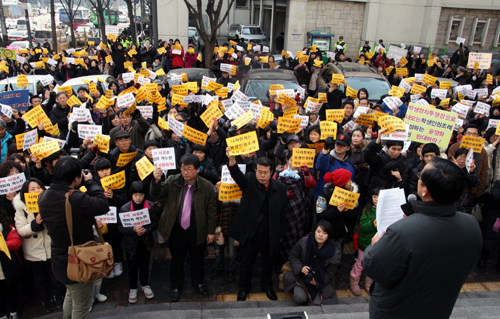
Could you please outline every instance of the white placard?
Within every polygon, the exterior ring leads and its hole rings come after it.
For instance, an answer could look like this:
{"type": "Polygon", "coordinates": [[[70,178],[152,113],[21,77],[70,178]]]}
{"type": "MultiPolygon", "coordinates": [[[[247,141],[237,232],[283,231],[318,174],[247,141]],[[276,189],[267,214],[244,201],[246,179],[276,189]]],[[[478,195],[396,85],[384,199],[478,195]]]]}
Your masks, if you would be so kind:
{"type": "Polygon", "coordinates": [[[23,151],[27,150],[28,149],[37,142],[37,129],[35,129],[29,132],[24,135],[23,147],[23,151]]]}
{"type": "Polygon", "coordinates": [[[79,138],[84,139],[88,139],[93,140],[96,134],[102,134],[102,126],[100,125],[87,125],[79,124],[78,127],[78,132],[79,138]]]}
{"type": "Polygon", "coordinates": [[[176,169],[176,162],[175,151],[173,147],[169,147],[171,148],[161,148],[152,150],[153,161],[154,163],[155,168],[160,168],[163,170],[176,169]]]}
{"type": "Polygon", "coordinates": [[[467,115],[469,108],[468,106],[460,103],[458,103],[453,106],[451,111],[458,114],[460,117],[465,118],[467,117],[467,115]]]}
{"type": "Polygon", "coordinates": [[[363,106],[358,106],[358,107],[355,112],[353,116],[354,119],[356,119],[362,114],[367,114],[371,108],[363,106]]]}
{"type": "Polygon", "coordinates": [[[295,91],[292,89],[284,89],[282,90],[276,90],[276,95],[278,98],[280,94],[283,93],[288,96],[292,98],[295,98],[295,91]]]}
{"type": "Polygon", "coordinates": [[[234,87],[234,83],[229,82],[227,83],[228,93],[231,93],[232,92],[234,87]]]}
{"type": "Polygon", "coordinates": [[[182,53],[182,51],[178,49],[173,49],[172,52],[172,54],[177,55],[181,55],[182,53]]]}
{"type": "Polygon", "coordinates": [[[225,110],[227,110],[229,108],[233,105],[233,101],[230,99],[224,99],[226,100],[221,100],[222,105],[225,110]]]}
{"type": "Polygon", "coordinates": [[[142,116],[146,119],[151,119],[153,116],[153,109],[152,105],[146,105],[142,106],[137,106],[137,108],[140,112],[142,116]]]}
{"type": "Polygon", "coordinates": [[[380,236],[382,236],[382,233],[386,231],[389,226],[398,221],[402,219],[404,214],[403,210],[402,210],[400,206],[406,204],[405,194],[403,189],[397,188],[391,188],[393,189],[380,190],[379,195],[378,202],[376,210],[377,230],[380,236]]]}
{"type": "Polygon", "coordinates": [[[236,103],[246,112],[250,110],[251,101],[248,101],[238,100],[234,103],[236,103]]]}
{"type": "Polygon", "coordinates": [[[420,99],[415,103],[423,106],[429,106],[429,103],[424,99],[420,99]]]}
{"type": "Polygon", "coordinates": [[[51,58],[49,58],[47,62],[49,64],[55,67],[57,67],[58,61],[55,60],[51,58]]]}
{"type": "Polygon", "coordinates": [[[47,86],[52,83],[53,83],[54,79],[52,75],[48,74],[49,75],[46,75],[40,78],[40,82],[41,82],[43,86],[47,86]]]}
{"type": "Polygon", "coordinates": [[[404,88],[406,93],[407,93],[411,91],[412,86],[409,84],[408,84],[404,79],[400,81],[399,87],[403,88],[403,90],[404,88]]]}
{"type": "Polygon", "coordinates": [[[301,130],[305,128],[307,128],[309,121],[309,116],[303,115],[294,115],[293,119],[301,119],[301,123],[299,129],[301,130]]]}
{"type": "Polygon", "coordinates": [[[126,108],[130,106],[136,101],[134,96],[131,92],[124,95],[118,97],[116,101],[117,101],[117,106],[120,108],[126,108]]]}
{"type": "Polygon", "coordinates": [[[458,128],[462,127],[464,124],[464,120],[459,118],[457,118],[455,123],[454,130],[457,131],[458,131],[458,128]]]}
{"type": "Polygon", "coordinates": [[[489,116],[491,106],[488,104],[481,102],[477,102],[477,104],[474,110],[474,113],[483,114],[486,116],[489,116]]]}
{"type": "Polygon", "coordinates": [[[182,123],[178,121],[170,116],[168,116],[168,126],[173,132],[179,136],[179,137],[183,135],[183,131],[185,124],[182,123]]]}
{"type": "Polygon", "coordinates": [[[108,35],[111,33],[115,35],[119,35],[119,29],[117,25],[106,25],[105,28],[105,34],[108,35]]]}
{"type": "Polygon", "coordinates": [[[73,121],[81,122],[86,121],[84,122],[88,122],[88,117],[90,113],[89,113],[87,109],[78,107],[75,107],[74,106],[72,115],[73,121]]]}
{"type": "Polygon", "coordinates": [[[236,50],[239,51],[244,51],[244,48],[238,45],[236,45],[236,50]]]}
{"type": "Polygon", "coordinates": [[[183,103],[200,103],[204,100],[204,96],[202,95],[188,95],[183,97],[183,103]]]}
{"type": "MultiPolygon", "coordinates": [[[[221,182],[227,184],[236,184],[230,173],[227,165],[223,165],[222,167],[221,174],[221,182]]],[[[244,164],[238,164],[238,166],[241,172],[244,174],[246,173],[246,165],[244,164]]]]}
{"type": "Polygon", "coordinates": [[[25,177],[24,173],[21,173],[14,175],[3,178],[0,178],[0,195],[4,195],[15,192],[19,191],[22,187],[25,181],[25,177]]]}
{"type": "Polygon", "coordinates": [[[420,53],[420,52],[422,48],[418,46],[413,46],[413,52],[416,53],[420,53]]]}
{"type": "Polygon", "coordinates": [[[151,224],[149,212],[147,208],[142,208],[144,209],[139,210],[122,213],[119,213],[120,220],[124,228],[125,227],[132,227],[146,225],[151,224]]]}
{"type": "Polygon", "coordinates": [[[488,90],[487,88],[484,88],[480,89],[476,89],[474,90],[476,93],[479,99],[480,98],[486,98],[488,95],[488,90]]]}
{"type": "Polygon", "coordinates": [[[465,43],[466,39],[465,38],[457,37],[456,42],[457,45],[460,45],[460,43],[465,43]]]}
{"type": "Polygon", "coordinates": [[[497,127],[499,122],[500,122],[500,120],[496,119],[489,119],[488,124],[487,130],[488,129],[492,127],[496,128],[497,127]]]}
{"type": "MultiPolygon", "coordinates": [[[[308,99],[307,104],[306,113],[318,113],[321,108],[321,106],[324,104],[320,102],[318,103],[312,102],[312,101],[308,99]]],[[[324,120],[326,119],[321,119],[324,120]]]]}
{"type": "Polygon", "coordinates": [[[233,101],[240,100],[249,100],[249,97],[242,92],[241,92],[239,88],[233,93],[233,94],[231,98],[233,101]]]}
{"type": "Polygon", "coordinates": [[[202,87],[206,87],[210,81],[215,82],[218,80],[215,78],[208,78],[210,77],[203,76],[202,83],[202,87]]]}
{"type": "MultiPolygon", "coordinates": [[[[51,137],[45,136],[42,138],[42,142],[47,142],[52,140],[56,140],[58,142],[59,146],[61,149],[65,146],[66,142],[65,140],[62,140],[51,137]]],[[[26,139],[25,140],[26,142],[26,139]]]]}
{"type": "Polygon", "coordinates": [[[10,105],[0,104],[0,112],[7,117],[10,118],[12,117],[13,111],[10,105]]]}
{"type": "Polygon", "coordinates": [[[135,79],[134,73],[130,72],[125,72],[127,73],[122,73],[122,78],[125,83],[128,83],[134,80],[134,77],[135,79]]]}
{"type": "Polygon", "coordinates": [[[151,79],[150,78],[146,78],[142,76],[139,76],[137,80],[137,84],[138,83],[142,85],[151,83],[151,79]]]}
{"type": "Polygon", "coordinates": [[[348,129],[349,134],[350,133],[353,131],[355,124],[355,122],[351,120],[352,121],[350,121],[343,126],[342,127],[343,130],[348,129]]]}
{"type": "Polygon", "coordinates": [[[17,55],[16,56],[16,61],[20,63],[20,64],[24,64],[26,59],[27,58],[17,55]]]}
{"type": "Polygon", "coordinates": [[[416,94],[410,95],[411,103],[417,103],[417,101],[421,98],[421,94],[419,93],[420,94],[416,94]]]}
{"type": "Polygon", "coordinates": [[[335,52],[327,52],[327,58],[332,59],[334,60],[335,58],[335,52]]]}
{"type": "Polygon", "coordinates": [[[471,167],[473,160],[474,162],[474,155],[473,148],[471,147],[468,152],[466,158],[466,168],[468,172],[469,174],[470,172],[471,167]]]}
{"type": "Polygon", "coordinates": [[[267,46],[263,46],[263,48],[262,52],[264,53],[268,53],[269,51],[269,47],[267,46]]]}
{"type": "Polygon", "coordinates": [[[75,58],[71,58],[67,57],[66,60],[66,64],[75,64],[75,58]]]}
{"type": "Polygon", "coordinates": [[[257,51],[261,50],[261,46],[259,45],[254,45],[253,47],[253,51],[255,52],[259,52],[257,51]]]}
{"type": "Polygon", "coordinates": [[[399,106],[403,104],[403,103],[400,99],[400,98],[392,96],[387,96],[387,97],[383,99],[383,101],[388,107],[390,109],[394,112],[396,112],[397,109],[398,111],[399,106]]]}
{"type": "Polygon", "coordinates": [[[394,59],[395,61],[399,61],[403,56],[406,57],[408,50],[391,45],[390,45],[389,49],[387,52],[386,57],[390,59],[394,59]]]}
{"type": "Polygon", "coordinates": [[[222,72],[226,72],[231,73],[231,71],[232,65],[230,64],[225,63],[221,63],[220,66],[220,71],[222,72]]]}
{"type": "Polygon", "coordinates": [[[208,105],[215,99],[213,95],[212,97],[211,95],[207,93],[203,98],[203,105],[208,105]]]}
{"type": "Polygon", "coordinates": [[[421,83],[423,79],[424,75],[425,74],[415,73],[416,82],[420,82],[421,83]]]}
{"type": "Polygon", "coordinates": [[[233,120],[245,114],[245,112],[238,104],[238,102],[236,102],[228,109],[226,109],[226,111],[224,114],[225,116],[231,120],[233,120]]]}
{"type": "Polygon", "coordinates": [[[182,84],[182,74],[175,75],[175,73],[171,78],[172,84],[174,85],[178,85],[182,84]]]}
{"type": "Polygon", "coordinates": [[[112,206],[109,206],[110,209],[107,214],[96,216],[95,217],[96,220],[100,220],[103,223],[112,224],[116,224],[117,222],[117,208],[112,206]]]}
{"type": "Polygon", "coordinates": [[[436,98],[436,97],[440,99],[445,99],[447,95],[447,90],[445,89],[432,89],[431,94],[431,98],[436,98]]]}

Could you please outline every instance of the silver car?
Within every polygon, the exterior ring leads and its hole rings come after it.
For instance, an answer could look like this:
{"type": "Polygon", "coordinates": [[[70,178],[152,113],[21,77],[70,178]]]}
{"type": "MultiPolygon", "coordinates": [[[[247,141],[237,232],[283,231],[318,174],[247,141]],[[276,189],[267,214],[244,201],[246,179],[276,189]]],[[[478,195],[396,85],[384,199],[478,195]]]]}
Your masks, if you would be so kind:
{"type": "Polygon", "coordinates": [[[253,41],[255,44],[268,45],[268,40],[264,32],[260,26],[258,25],[239,25],[236,31],[236,33],[240,39],[244,41],[246,43],[250,43],[248,42],[253,41]]]}
{"type": "Polygon", "coordinates": [[[194,41],[195,49],[199,49],[200,47],[200,37],[198,33],[196,28],[194,27],[188,27],[188,33],[189,37],[194,37],[194,41]]]}
{"type": "Polygon", "coordinates": [[[234,40],[234,38],[236,34],[237,30],[239,26],[239,24],[231,24],[231,25],[228,29],[228,40],[234,40]]]}

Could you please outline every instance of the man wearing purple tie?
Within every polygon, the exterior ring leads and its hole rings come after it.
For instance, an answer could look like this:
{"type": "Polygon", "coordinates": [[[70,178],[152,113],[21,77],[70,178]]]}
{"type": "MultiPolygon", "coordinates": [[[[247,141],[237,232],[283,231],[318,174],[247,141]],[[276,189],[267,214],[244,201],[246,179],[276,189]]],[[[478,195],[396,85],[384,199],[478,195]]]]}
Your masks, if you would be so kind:
{"type": "Polygon", "coordinates": [[[180,297],[180,292],[184,283],[184,261],[188,250],[191,258],[191,285],[204,295],[208,295],[208,291],[203,282],[204,278],[204,260],[203,255],[207,245],[214,241],[217,220],[216,203],[216,195],[212,183],[198,175],[200,166],[200,162],[197,156],[192,154],[185,154],[180,161],[181,174],[170,176],[165,180],[162,170],[158,168],[153,172],[154,177],[150,190],[151,195],[157,198],[166,199],[164,211],[161,217],[158,230],[165,240],[169,240],[169,246],[172,257],[172,262],[170,271],[171,293],[171,302],[177,302],[180,297]]]}

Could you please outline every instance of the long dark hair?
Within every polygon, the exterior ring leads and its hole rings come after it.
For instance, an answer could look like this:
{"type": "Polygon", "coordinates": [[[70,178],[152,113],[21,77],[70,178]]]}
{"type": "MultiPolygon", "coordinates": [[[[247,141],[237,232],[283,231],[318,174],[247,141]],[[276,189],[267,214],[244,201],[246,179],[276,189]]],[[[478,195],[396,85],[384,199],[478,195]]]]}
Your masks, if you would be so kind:
{"type": "Polygon", "coordinates": [[[3,228],[3,231],[5,231],[9,229],[11,225],[14,225],[14,222],[12,218],[8,215],[3,207],[0,207],[0,222],[3,228]]]}
{"type": "Polygon", "coordinates": [[[29,185],[31,182],[35,182],[36,183],[44,190],[46,190],[46,187],[42,181],[37,178],[31,178],[28,180],[26,180],[22,187],[20,191],[20,197],[23,203],[24,202],[25,204],[25,193],[29,193],[29,185]]]}

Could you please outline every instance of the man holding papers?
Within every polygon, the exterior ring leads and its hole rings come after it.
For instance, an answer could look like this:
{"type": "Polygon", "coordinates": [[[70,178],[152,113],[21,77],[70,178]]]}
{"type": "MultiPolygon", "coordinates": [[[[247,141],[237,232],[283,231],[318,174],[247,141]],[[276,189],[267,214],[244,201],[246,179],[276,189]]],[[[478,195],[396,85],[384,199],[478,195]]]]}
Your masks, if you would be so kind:
{"type": "Polygon", "coordinates": [[[408,216],[391,225],[381,237],[377,234],[372,240],[372,245],[365,249],[363,261],[364,272],[375,281],[371,287],[370,318],[449,318],[461,288],[480,257],[482,242],[481,232],[474,217],[457,211],[455,203],[466,185],[465,175],[455,163],[439,158],[434,158],[424,167],[418,182],[418,194],[422,200],[409,202],[404,210],[408,216]]]}

